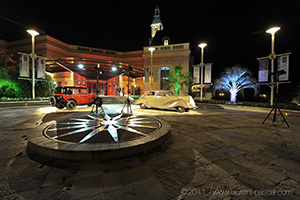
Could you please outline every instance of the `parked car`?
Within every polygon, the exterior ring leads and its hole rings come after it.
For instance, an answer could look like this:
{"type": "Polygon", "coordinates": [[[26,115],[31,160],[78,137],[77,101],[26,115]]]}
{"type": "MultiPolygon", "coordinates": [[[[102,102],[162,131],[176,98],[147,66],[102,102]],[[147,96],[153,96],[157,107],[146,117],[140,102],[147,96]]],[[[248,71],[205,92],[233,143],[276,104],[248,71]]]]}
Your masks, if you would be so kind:
{"type": "Polygon", "coordinates": [[[166,90],[149,90],[151,91],[147,91],[133,104],[137,105],[141,105],[140,106],[142,109],[149,108],[172,109],[176,108],[175,109],[179,112],[189,111],[187,110],[189,109],[193,109],[197,108],[197,107],[192,97],[188,95],[186,96],[180,96],[174,95],[172,91],[166,90]]]}
{"type": "Polygon", "coordinates": [[[62,109],[65,107],[69,110],[75,110],[77,105],[92,105],[94,102],[96,98],[96,94],[92,93],[88,94],[88,89],[84,87],[71,87],[67,86],[65,87],[57,87],[55,90],[55,95],[49,98],[49,101],[50,105],[55,106],[60,109],[62,109]]]}

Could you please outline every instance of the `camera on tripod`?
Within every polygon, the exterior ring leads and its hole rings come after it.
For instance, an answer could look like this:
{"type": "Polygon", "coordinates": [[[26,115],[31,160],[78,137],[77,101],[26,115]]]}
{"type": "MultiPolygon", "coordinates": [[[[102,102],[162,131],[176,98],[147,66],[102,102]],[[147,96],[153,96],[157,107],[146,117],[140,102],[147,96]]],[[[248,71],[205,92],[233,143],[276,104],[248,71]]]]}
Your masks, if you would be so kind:
{"type": "Polygon", "coordinates": [[[94,102],[94,103],[97,107],[101,107],[103,103],[102,98],[101,97],[97,97],[94,102]]]}
{"type": "Polygon", "coordinates": [[[275,104],[273,104],[273,106],[271,110],[267,116],[262,123],[263,125],[267,119],[274,110],[274,113],[272,121],[274,123],[276,121],[277,109],[278,111],[282,117],[283,118],[283,122],[284,124],[284,121],[289,128],[289,125],[286,119],[282,113],[279,107],[278,106],[278,95],[279,97],[278,93],[279,81],[279,76],[282,75],[286,74],[286,71],[284,70],[280,70],[276,71],[272,73],[270,73],[271,77],[272,75],[275,83],[276,85],[277,83],[277,87],[275,95],[275,104]]]}

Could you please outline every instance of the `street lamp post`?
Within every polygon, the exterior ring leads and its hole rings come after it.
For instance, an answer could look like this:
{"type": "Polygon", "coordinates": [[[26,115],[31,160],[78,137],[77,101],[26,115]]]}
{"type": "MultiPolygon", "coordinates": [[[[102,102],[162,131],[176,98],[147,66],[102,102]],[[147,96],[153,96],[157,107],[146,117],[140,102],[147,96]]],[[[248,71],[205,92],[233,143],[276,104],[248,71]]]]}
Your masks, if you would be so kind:
{"type": "Polygon", "coordinates": [[[32,99],[35,99],[35,55],[36,57],[35,52],[34,44],[35,40],[35,36],[39,35],[39,33],[37,31],[33,30],[27,30],[27,31],[32,37],[32,51],[31,55],[32,61],[32,99]]]}
{"type": "MultiPolygon", "coordinates": [[[[271,36],[271,53],[270,57],[271,61],[271,73],[273,74],[274,72],[274,67],[275,51],[275,33],[281,29],[280,27],[273,27],[269,29],[265,32],[271,34],[272,38],[271,36]]],[[[272,75],[271,78],[271,92],[270,105],[273,106],[274,100],[274,87],[275,87],[274,83],[275,79],[274,81],[274,76],[272,75]]]]}
{"type": "Polygon", "coordinates": [[[201,80],[200,78],[201,82],[201,84],[200,97],[201,102],[203,99],[203,73],[204,61],[203,56],[204,58],[204,48],[208,45],[205,43],[201,43],[197,46],[201,48],[201,61],[200,65],[201,69],[201,80]]]}
{"type": "Polygon", "coordinates": [[[151,73],[150,86],[150,90],[152,90],[152,82],[153,74],[152,76],[153,66],[153,53],[155,50],[155,48],[154,47],[151,47],[147,49],[151,52],[151,73]]]}

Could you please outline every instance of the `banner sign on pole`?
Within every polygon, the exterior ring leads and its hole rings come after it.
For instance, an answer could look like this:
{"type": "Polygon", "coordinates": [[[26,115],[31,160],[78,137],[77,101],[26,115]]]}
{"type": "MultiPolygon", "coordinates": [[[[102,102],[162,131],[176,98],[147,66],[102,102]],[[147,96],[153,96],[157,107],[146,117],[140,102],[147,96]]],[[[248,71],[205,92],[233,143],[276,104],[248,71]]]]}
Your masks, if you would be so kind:
{"type": "Polygon", "coordinates": [[[29,75],[29,56],[27,55],[21,54],[20,61],[20,76],[25,77],[29,77],[30,73],[29,75]]]}
{"type": "Polygon", "coordinates": [[[37,58],[37,78],[40,78],[45,79],[45,59],[41,58],[37,58]]]}
{"type": "Polygon", "coordinates": [[[287,73],[280,75],[279,76],[279,81],[288,81],[289,79],[289,55],[285,55],[281,56],[278,56],[277,65],[277,71],[283,70],[287,73]]]}
{"type": "Polygon", "coordinates": [[[200,83],[200,67],[198,66],[194,66],[193,68],[194,82],[196,84],[200,83]]]}
{"type": "Polygon", "coordinates": [[[258,78],[258,82],[268,82],[268,75],[269,63],[269,59],[260,59],[259,62],[259,69],[258,78]]]}
{"type": "Polygon", "coordinates": [[[149,68],[147,67],[146,66],[144,70],[145,76],[145,83],[149,83],[149,68]]]}
{"type": "Polygon", "coordinates": [[[211,72],[212,66],[210,63],[209,65],[205,65],[204,76],[204,83],[211,83],[211,72]]]}

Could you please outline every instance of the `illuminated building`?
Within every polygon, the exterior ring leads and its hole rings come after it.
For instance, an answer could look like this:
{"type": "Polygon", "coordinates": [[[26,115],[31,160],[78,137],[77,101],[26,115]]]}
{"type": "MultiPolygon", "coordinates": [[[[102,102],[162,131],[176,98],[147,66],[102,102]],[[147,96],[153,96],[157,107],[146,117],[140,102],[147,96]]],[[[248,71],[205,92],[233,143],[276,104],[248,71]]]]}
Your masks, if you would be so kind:
{"type": "MultiPolygon", "coordinates": [[[[35,36],[35,48],[36,54],[47,58],[46,71],[51,73],[55,82],[59,86],[83,86],[88,87],[90,92],[96,93],[96,72],[93,67],[98,66],[102,71],[100,78],[100,94],[105,95],[115,95],[115,87],[119,86],[127,91],[129,82],[129,89],[132,94],[141,94],[145,91],[151,89],[167,89],[167,74],[173,69],[172,66],[179,65],[183,66],[181,73],[183,74],[189,72],[190,64],[190,54],[189,43],[183,43],[178,37],[178,31],[164,29],[160,17],[160,8],[156,6],[151,26],[151,37],[148,43],[152,46],[145,47],[141,50],[123,52],[83,46],[68,44],[52,37],[48,35],[35,36]],[[133,67],[128,77],[123,75],[124,70],[130,67],[133,67]]],[[[0,47],[10,53],[15,53],[20,52],[29,53],[31,50],[30,38],[14,41],[9,42],[0,40],[0,47]]],[[[180,93],[186,95],[189,89],[184,85],[180,93]]]]}
{"type": "MultiPolygon", "coordinates": [[[[100,93],[103,95],[114,95],[114,87],[119,86],[127,91],[128,80],[127,76],[122,76],[122,70],[129,66],[133,66],[133,70],[130,74],[129,82],[130,90],[134,95],[138,91],[142,92],[149,89],[149,82],[145,82],[145,71],[150,65],[150,53],[148,50],[149,47],[145,47],[141,50],[123,52],[83,46],[67,44],[48,35],[36,36],[36,41],[35,46],[37,55],[47,57],[47,61],[46,70],[52,74],[54,80],[58,86],[85,86],[89,88],[90,92],[96,93],[96,73],[92,68],[99,63],[103,73],[100,77],[100,93]],[[115,72],[111,69],[115,67],[115,72]]],[[[153,54],[153,89],[165,89],[166,78],[166,74],[171,70],[173,65],[182,64],[183,68],[182,73],[188,72],[190,63],[190,54],[189,43],[170,44],[168,37],[164,37],[165,41],[160,41],[161,45],[156,45],[159,43],[152,43],[155,50],[153,54]]],[[[31,49],[30,37],[26,39],[8,42],[0,40],[1,48],[8,51],[10,53],[14,53],[16,57],[18,52],[30,53],[31,49]]],[[[183,87],[182,93],[187,94],[188,90],[186,87],[183,87]]],[[[148,74],[150,78],[152,74],[148,74]]]]}

